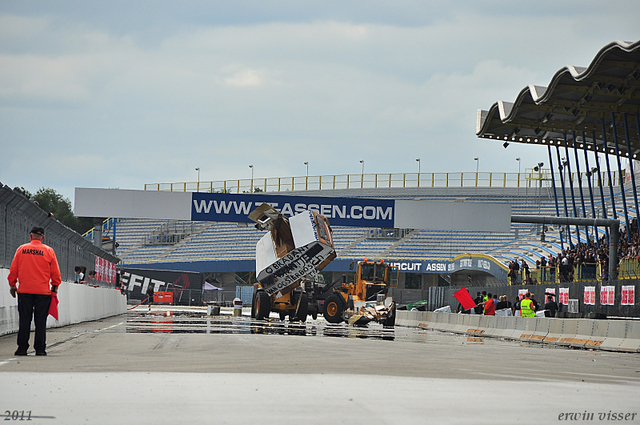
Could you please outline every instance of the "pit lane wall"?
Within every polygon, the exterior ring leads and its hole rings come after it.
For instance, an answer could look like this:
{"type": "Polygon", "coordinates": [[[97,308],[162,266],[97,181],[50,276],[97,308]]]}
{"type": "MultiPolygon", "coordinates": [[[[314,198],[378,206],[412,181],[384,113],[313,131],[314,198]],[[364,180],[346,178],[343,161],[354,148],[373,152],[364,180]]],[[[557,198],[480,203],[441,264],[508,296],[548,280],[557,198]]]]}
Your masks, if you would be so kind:
{"type": "Polygon", "coordinates": [[[449,332],[466,335],[472,337],[494,337],[533,343],[550,344],[561,346],[612,351],[630,352],[635,353],[640,352],[640,320],[608,320],[535,317],[491,316],[420,311],[397,311],[396,325],[449,332]]]}
{"type": "MultiPolygon", "coordinates": [[[[94,320],[125,313],[127,308],[126,296],[122,295],[119,290],[102,287],[92,287],[87,285],[62,282],[58,290],[59,308],[59,318],[58,322],[49,315],[47,323],[47,328],[58,327],[94,320]]],[[[17,305],[17,298],[11,297],[7,278],[9,269],[0,269],[0,335],[8,334],[17,332],[19,323],[17,305]]]]}

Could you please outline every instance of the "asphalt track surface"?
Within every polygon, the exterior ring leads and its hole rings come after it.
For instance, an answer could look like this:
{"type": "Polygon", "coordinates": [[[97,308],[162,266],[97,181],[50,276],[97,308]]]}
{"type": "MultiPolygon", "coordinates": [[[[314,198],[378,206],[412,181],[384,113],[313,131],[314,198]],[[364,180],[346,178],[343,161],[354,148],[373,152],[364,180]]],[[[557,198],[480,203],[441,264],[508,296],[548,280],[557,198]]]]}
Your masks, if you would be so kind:
{"type": "Polygon", "coordinates": [[[619,353],[560,348],[488,338],[475,338],[414,328],[384,329],[375,323],[363,328],[328,324],[320,319],[301,324],[275,319],[269,322],[228,315],[206,317],[204,310],[167,310],[156,307],[150,314],[144,306],[119,317],[47,330],[48,356],[14,357],[16,334],[0,337],[0,412],[3,423],[20,422],[35,424],[183,424],[400,424],[447,423],[474,424],[576,422],[581,423],[640,422],[640,354],[619,353]]]}

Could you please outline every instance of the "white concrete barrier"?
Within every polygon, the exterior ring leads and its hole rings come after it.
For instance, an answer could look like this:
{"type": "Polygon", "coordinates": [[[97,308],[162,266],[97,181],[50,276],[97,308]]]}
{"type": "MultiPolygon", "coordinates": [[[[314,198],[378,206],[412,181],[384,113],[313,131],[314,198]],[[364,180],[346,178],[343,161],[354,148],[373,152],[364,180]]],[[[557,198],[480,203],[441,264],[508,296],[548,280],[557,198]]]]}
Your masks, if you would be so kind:
{"type": "Polygon", "coordinates": [[[514,323],[512,327],[511,326],[512,331],[507,334],[506,338],[516,340],[520,340],[523,334],[525,334],[526,327],[527,321],[533,319],[528,317],[514,316],[514,323]]]}
{"type": "MultiPolygon", "coordinates": [[[[106,288],[97,288],[86,285],[63,282],[60,286],[58,291],[59,307],[59,318],[58,322],[49,315],[47,323],[48,328],[57,327],[94,320],[119,314],[125,313],[127,308],[126,298],[119,290],[106,288]]],[[[8,274],[8,269],[0,269],[0,335],[18,332],[19,327],[17,305],[17,298],[11,297],[7,278],[8,274]]]]}
{"type": "Polygon", "coordinates": [[[620,344],[620,350],[634,352],[640,352],[640,323],[636,321],[630,321],[626,323],[626,330],[625,337],[624,341],[620,344]]]}
{"type": "Polygon", "coordinates": [[[562,332],[563,328],[563,319],[555,319],[550,321],[550,325],[548,333],[544,338],[543,342],[552,344],[556,344],[563,336],[562,332]]]}
{"type": "Polygon", "coordinates": [[[576,338],[577,332],[578,323],[577,319],[561,319],[563,326],[561,334],[563,336],[558,340],[557,345],[566,346],[571,346],[571,341],[576,338]]]}
{"type": "Polygon", "coordinates": [[[542,343],[548,334],[550,326],[550,319],[542,317],[537,317],[533,318],[526,318],[525,333],[520,338],[529,342],[535,342],[542,343]]]}
{"type": "Polygon", "coordinates": [[[587,319],[508,317],[498,316],[468,315],[461,315],[450,313],[410,312],[399,311],[396,323],[405,326],[411,326],[476,336],[502,337],[509,339],[575,347],[617,351],[640,352],[640,321],[587,319]]]}
{"type": "Polygon", "coordinates": [[[607,332],[605,340],[600,344],[599,348],[604,350],[615,351],[619,351],[621,344],[625,341],[626,329],[626,321],[616,321],[608,320],[607,332]]]}
{"type": "Polygon", "coordinates": [[[465,333],[471,335],[480,335],[484,332],[480,329],[480,319],[483,315],[470,315],[468,324],[466,330],[464,330],[465,333]]]}
{"type": "Polygon", "coordinates": [[[606,338],[608,330],[610,320],[593,320],[593,328],[591,337],[587,343],[585,344],[585,348],[599,348],[606,338]]]}

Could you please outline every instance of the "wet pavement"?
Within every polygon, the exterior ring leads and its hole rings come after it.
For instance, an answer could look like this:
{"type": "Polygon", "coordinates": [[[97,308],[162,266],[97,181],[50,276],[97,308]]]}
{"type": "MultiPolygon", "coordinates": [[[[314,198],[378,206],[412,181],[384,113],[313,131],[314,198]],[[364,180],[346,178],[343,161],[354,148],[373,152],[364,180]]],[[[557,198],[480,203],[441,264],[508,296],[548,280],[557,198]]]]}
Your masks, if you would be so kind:
{"type": "MultiPolygon", "coordinates": [[[[557,421],[559,414],[578,411],[640,413],[640,355],[561,348],[490,338],[471,337],[417,328],[385,328],[373,322],[363,327],[329,324],[321,318],[302,323],[274,318],[268,321],[253,320],[246,314],[236,318],[229,309],[219,316],[207,317],[205,309],[169,309],[154,306],[151,312],[144,306],[124,315],[47,330],[48,357],[15,357],[15,335],[0,336],[0,410],[11,420],[12,412],[30,411],[33,423],[61,424],[90,423],[223,423],[324,424],[328,422],[356,424],[437,423],[522,423],[557,421]],[[478,415],[487,406],[496,406],[502,415],[478,415]]],[[[640,423],[638,415],[628,423],[640,423]]]]}
{"type": "Polygon", "coordinates": [[[426,332],[407,332],[407,328],[402,329],[386,328],[376,323],[371,323],[366,326],[349,326],[345,323],[339,324],[330,324],[320,318],[315,320],[310,319],[305,324],[297,321],[281,320],[275,317],[268,320],[258,320],[245,316],[234,317],[230,315],[212,316],[207,316],[205,312],[172,312],[168,310],[161,310],[150,312],[143,311],[130,313],[127,317],[126,325],[124,329],[125,333],[192,333],[215,334],[252,334],[321,337],[339,337],[386,340],[392,341],[398,338],[420,342],[426,340],[426,332]]]}

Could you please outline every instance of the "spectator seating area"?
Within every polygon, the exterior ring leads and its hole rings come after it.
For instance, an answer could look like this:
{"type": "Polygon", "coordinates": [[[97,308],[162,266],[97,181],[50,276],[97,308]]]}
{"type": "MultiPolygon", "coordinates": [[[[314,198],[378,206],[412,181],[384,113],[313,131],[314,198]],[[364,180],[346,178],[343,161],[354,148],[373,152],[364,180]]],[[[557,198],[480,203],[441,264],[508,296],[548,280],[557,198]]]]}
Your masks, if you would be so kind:
{"type": "MultiPolygon", "coordinates": [[[[461,254],[489,254],[506,265],[515,258],[527,261],[532,268],[541,256],[556,255],[566,246],[566,238],[562,241],[559,226],[549,226],[542,236],[540,225],[512,223],[509,232],[443,231],[412,229],[399,238],[374,237],[371,229],[333,226],[334,243],[339,257],[347,258],[434,259],[451,258],[461,254]]],[[[162,244],[159,240],[163,229],[175,227],[188,228],[183,226],[168,225],[168,220],[120,219],[117,224],[118,257],[122,258],[124,264],[142,264],[164,262],[218,261],[255,258],[255,244],[264,233],[250,225],[218,222],[203,222],[191,223],[191,231],[173,239],[174,243],[162,244]]],[[[419,199],[441,201],[508,203],[512,205],[512,215],[556,215],[556,207],[552,190],[546,187],[523,190],[499,188],[480,192],[477,188],[459,189],[453,193],[444,191],[422,192],[419,199]]],[[[573,244],[587,241],[586,229],[571,227],[573,244]]],[[[616,207],[621,204],[620,190],[615,195],[616,207]]],[[[560,212],[564,209],[559,188],[560,212]]],[[[610,198],[605,202],[610,206],[610,198]]],[[[604,229],[599,229],[602,237],[604,229]]],[[[593,240],[592,229],[589,236],[593,240]]],[[[612,217],[612,210],[607,215],[612,217]]]]}

